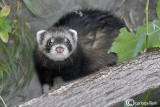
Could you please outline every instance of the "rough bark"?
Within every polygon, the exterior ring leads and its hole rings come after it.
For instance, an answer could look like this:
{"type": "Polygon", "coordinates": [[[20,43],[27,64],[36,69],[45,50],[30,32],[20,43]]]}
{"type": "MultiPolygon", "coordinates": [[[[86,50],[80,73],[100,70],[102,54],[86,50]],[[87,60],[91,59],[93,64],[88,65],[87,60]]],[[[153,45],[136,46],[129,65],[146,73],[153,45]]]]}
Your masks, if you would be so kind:
{"type": "Polygon", "coordinates": [[[160,86],[160,52],[155,52],[151,53],[145,54],[141,56],[134,60],[117,65],[117,66],[104,69],[96,73],[68,84],[57,89],[55,89],[48,93],[37,98],[31,100],[22,104],[18,105],[18,107],[80,107],[78,106],[87,107],[105,107],[110,106],[117,103],[125,100],[141,93],[145,92],[147,89],[156,88],[160,86]]]}

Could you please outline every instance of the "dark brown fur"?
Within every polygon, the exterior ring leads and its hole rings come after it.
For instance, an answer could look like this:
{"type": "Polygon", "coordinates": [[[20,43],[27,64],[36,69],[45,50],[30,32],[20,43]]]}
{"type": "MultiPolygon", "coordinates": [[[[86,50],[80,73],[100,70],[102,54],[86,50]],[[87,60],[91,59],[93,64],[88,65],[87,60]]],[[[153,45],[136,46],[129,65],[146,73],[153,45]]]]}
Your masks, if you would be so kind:
{"type": "Polygon", "coordinates": [[[120,28],[125,27],[125,24],[118,18],[106,11],[96,10],[78,10],[78,12],[83,12],[83,17],[78,14],[74,12],[69,13],[61,18],[61,19],[50,28],[49,27],[48,31],[59,31],[59,29],[63,28],[72,29],[76,30],[78,35],[78,41],[76,50],[70,56],[70,58],[68,58],[63,61],[56,61],[49,59],[43,54],[35,48],[35,54],[34,59],[38,75],[42,84],[50,84],[50,86],[52,86],[53,78],[56,76],[62,76],[63,80],[71,80],[86,75],[90,73],[101,69],[107,66],[110,66],[115,64],[117,60],[116,54],[112,53],[107,53],[110,48],[113,42],[114,38],[118,36],[120,28]],[[46,72],[47,69],[47,74],[46,72]]]}

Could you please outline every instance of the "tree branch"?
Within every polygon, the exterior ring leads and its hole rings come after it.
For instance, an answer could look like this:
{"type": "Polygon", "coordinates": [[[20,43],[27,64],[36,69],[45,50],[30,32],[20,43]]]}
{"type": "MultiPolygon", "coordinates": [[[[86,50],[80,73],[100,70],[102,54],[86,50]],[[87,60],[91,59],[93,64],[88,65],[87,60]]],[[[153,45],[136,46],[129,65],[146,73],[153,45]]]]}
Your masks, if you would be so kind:
{"type": "Polygon", "coordinates": [[[84,78],[78,80],[69,84],[53,90],[49,93],[36,98],[22,104],[18,105],[20,107],[54,107],[68,107],[72,105],[74,107],[83,106],[87,107],[94,106],[103,106],[107,107],[122,101],[144,92],[148,89],[152,88],[156,88],[160,86],[160,52],[155,52],[151,53],[145,54],[136,59],[125,63],[120,64],[114,67],[107,68],[99,72],[93,74],[84,78]]]}

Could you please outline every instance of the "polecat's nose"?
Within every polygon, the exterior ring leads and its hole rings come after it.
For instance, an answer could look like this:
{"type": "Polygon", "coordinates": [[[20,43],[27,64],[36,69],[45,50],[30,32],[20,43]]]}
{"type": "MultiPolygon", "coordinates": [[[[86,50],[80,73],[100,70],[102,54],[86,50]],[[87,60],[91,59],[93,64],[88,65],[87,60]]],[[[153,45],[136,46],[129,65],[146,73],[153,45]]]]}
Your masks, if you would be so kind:
{"type": "Polygon", "coordinates": [[[63,53],[64,49],[62,46],[60,46],[56,48],[56,52],[59,53],[63,53]]]}

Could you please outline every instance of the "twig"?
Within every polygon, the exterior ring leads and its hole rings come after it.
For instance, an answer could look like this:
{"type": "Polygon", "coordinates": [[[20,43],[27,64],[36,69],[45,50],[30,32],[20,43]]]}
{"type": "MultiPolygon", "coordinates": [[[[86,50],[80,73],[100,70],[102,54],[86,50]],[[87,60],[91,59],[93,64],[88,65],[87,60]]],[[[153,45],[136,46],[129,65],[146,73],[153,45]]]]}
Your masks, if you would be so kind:
{"type": "Polygon", "coordinates": [[[2,1],[5,6],[6,4],[4,0],[3,0],[2,1]]]}
{"type": "Polygon", "coordinates": [[[123,0],[119,5],[118,8],[120,8],[126,1],[127,0],[123,0]]]}
{"type": "Polygon", "coordinates": [[[7,107],[7,106],[4,101],[2,97],[0,95],[0,99],[3,103],[5,107],[7,107]]]}
{"type": "Polygon", "coordinates": [[[121,6],[125,4],[126,0],[125,0],[121,1],[121,2],[117,7],[115,10],[115,11],[119,11],[120,8],[121,10],[121,6]]]}
{"type": "Polygon", "coordinates": [[[149,4],[149,0],[147,0],[146,9],[145,7],[146,17],[146,35],[147,33],[146,40],[146,49],[148,46],[148,10],[149,4]]]}
{"type": "Polygon", "coordinates": [[[135,33],[133,31],[133,29],[130,24],[126,16],[124,15],[126,14],[123,14],[123,18],[126,25],[131,33],[135,33]]]}

